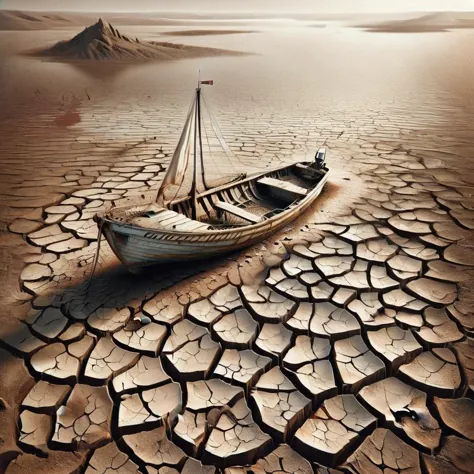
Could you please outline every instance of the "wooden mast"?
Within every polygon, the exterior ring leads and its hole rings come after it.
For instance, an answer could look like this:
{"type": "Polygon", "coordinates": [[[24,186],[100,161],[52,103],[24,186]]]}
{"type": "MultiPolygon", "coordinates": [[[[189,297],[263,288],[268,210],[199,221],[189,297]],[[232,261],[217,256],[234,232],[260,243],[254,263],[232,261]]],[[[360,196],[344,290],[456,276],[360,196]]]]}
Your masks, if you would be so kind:
{"type": "Polygon", "coordinates": [[[200,85],[198,82],[198,86],[196,90],[196,94],[197,106],[195,110],[194,136],[194,145],[193,153],[194,151],[193,168],[193,178],[191,190],[191,201],[192,219],[195,220],[197,219],[197,145],[198,125],[198,121],[200,121],[200,111],[199,107],[200,95],[200,85]]]}
{"type": "Polygon", "coordinates": [[[201,123],[202,119],[201,110],[201,91],[199,87],[197,97],[198,130],[199,144],[200,152],[201,172],[201,176],[203,185],[205,190],[210,189],[206,182],[205,176],[205,172],[203,155],[202,134],[201,123]]]}
{"type": "Polygon", "coordinates": [[[201,84],[213,85],[213,81],[203,81],[199,80],[196,90],[196,104],[194,130],[194,159],[193,180],[191,190],[191,201],[192,219],[197,221],[197,195],[198,191],[197,186],[197,140],[199,140],[199,148],[201,168],[201,176],[203,185],[206,191],[210,188],[206,185],[202,141],[201,118],[201,84]]]}

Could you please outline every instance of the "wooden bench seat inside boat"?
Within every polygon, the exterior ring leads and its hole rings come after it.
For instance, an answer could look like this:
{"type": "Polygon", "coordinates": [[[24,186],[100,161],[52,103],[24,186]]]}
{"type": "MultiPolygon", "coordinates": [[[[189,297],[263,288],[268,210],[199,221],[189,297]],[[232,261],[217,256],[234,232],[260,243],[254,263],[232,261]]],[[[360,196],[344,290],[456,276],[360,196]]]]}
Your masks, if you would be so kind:
{"type": "Polygon", "coordinates": [[[166,209],[160,209],[156,211],[151,210],[143,215],[132,220],[132,223],[141,227],[167,231],[177,231],[188,232],[205,231],[210,229],[209,224],[202,223],[191,219],[182,214],[166,209]]]}
{"type": "Polygon", "coordinates": [[[257,181],[258,184],[274,197],[288,202],[292,202],[299,198],[306,197],[308,190],[305,188],[299,186],[288,181],[285,181],[274,178],[268,177],[263,177],[257,181]]]}
{"type": "Polygon", "coordinates": [[[302,171],[309,172],[312,174],[318,175],[321,176],[325,174],[325,171],[321,169],[312,168],[312,167],[305,165],[301,163],[297,163],[295,167],[300,170],[302,171]]]}
{"type": "Polygon", "coordinates": [[[247,221],[255,224],[261,222],[264,218],[249,212],[244,209],[230,203],[223,201],[218,201],[213,205],[218,209],[227,212],[247,221]]]}

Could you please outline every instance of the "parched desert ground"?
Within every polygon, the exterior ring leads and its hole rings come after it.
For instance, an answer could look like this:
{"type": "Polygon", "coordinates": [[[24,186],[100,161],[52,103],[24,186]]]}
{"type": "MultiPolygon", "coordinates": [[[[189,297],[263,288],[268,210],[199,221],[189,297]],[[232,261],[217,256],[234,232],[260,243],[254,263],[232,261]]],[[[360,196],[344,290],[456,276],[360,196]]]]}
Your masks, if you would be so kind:
{"type": "MultiPolygon", "coordinates": [[[[69,30],[0,33],[2,84],[0,99],[1,286],[0,471],[16,473],[269,473],[367,473],[430,474],[474,471],[474,314],[474,278],[473,65],[471,58],[473,31],[378,36],[334,25],[322,28],[256,26],[261,34],[186,37],[182,43],[255,53],[247,56],[192,59],[142,65],[65,63],[20,56],[23,51],[72,37],[69,30]],[[102,240],[98,270],[88,284],[98,241],[93,215],[125,201],[149,199],[158,188],[179,135],[199,69],[216,84],[206,91],[226,138],[236,155],[261,162],[327,147],[331,179],[314,208],[271,239],[245,251],[212,261],[153,268],[138,276],[128,273],[102,240]]],[[[130,26],[123,33],[151,40],[170,27],[130,26]]]]}

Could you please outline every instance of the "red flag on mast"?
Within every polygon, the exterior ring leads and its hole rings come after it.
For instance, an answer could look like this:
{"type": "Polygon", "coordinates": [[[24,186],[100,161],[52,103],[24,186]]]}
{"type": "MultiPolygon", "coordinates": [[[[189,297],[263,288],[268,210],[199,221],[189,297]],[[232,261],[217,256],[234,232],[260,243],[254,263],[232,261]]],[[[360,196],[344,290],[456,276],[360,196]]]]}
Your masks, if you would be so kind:
{"type": "Polygon", "coordinates": [[[203,81],[200,81],[200,84],[211,85],[213,85],[213,80],[207,80],[203,81]]]}

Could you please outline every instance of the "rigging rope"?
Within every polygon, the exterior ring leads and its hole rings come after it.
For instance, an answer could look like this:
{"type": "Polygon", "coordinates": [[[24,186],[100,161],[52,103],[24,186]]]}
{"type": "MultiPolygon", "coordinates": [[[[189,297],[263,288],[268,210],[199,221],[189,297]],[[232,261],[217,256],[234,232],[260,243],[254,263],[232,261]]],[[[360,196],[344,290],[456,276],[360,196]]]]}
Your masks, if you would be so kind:
{"type": "MultiPolygon", "coordinates": [[[[207,128],[204,121],[203,121],[204,131],[205,129],[206,141],[209,149],[209,153],[212,161],[214,165],[217,169],[219,173],[220,174],[224,174],[221,170],[218,163],[214,158],[212,154],[212,151],[211,146],[209,141],[209,137],[207,132],[207,128]]],[[[226,156],[231,166],[234,170],[234,171],[237,175],[238,173],[232,161],[226,156]]],[[[209,111],[206,106],[206,108],[209,114],[209,111]]],[[[210,118],[212,121],[211,117],[210,118]]]]}
{"type": "MultiPolygon", "coordinates": [[[[215,116],[207,102],[206,96],[203,95],[204,101],[206,108],[211,120],[211,125],[215,134],[219,141],[225,153],[227,158],[231,161],[228,155],[229,152],[232,156],[232,157],[239,161],[243,165],[247,168],[251,166],[257,169],[267,169],[271,163],[263,166],[256,164],[255,160],[249,159],[245,162],[237,155],[233,152],[227,143],[224,137],[218,121],[216,120],[215,116]]],[[[285,162],[288,160],[280,159],[281,162],[285,162]]],[[[262,159],[259,157],[254,157],[257,159],[262,159]]]]}

